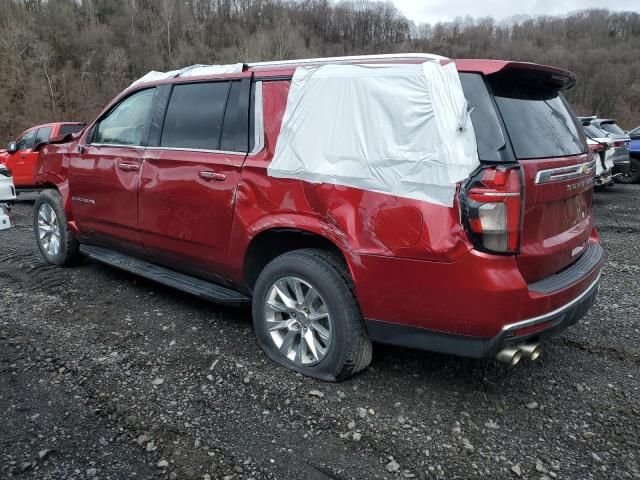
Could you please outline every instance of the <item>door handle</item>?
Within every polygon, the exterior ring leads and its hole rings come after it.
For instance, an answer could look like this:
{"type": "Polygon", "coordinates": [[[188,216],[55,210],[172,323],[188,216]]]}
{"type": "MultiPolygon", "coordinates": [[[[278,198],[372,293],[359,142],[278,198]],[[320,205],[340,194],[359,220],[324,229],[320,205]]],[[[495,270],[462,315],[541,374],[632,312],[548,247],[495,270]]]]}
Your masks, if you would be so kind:
{"type": "Polygon", "coordinates": [[[121,162],[122,163],[118,163],[118,167],[120,170],[127,171],[138,171],[140,168],[138,164],[127,163],[121,162]]]}
{"type": "Polygon", "coordinates": [[[199,175],[199,177],[207,181],[223,181],[226,179],[226,175],[212,171],[200,171],[198,175],[199,175]]]}

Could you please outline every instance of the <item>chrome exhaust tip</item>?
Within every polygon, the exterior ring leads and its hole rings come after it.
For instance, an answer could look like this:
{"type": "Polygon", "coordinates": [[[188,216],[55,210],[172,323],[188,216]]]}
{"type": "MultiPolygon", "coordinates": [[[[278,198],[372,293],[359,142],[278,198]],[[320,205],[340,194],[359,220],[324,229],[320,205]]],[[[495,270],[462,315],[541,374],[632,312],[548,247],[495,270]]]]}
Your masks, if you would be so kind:
{"type": "Polygon", "coordinates": [[[519,346],[521,351],[524,356],[533,361],[537,359],[541,354],[541,349],[539,344],[527,344],[519,346]]]}
{"type": "Polygon", "coordinates": [[[519,347],[508,347],[501,350],[496,354],[495,358],[499,361],[506,363],[512,366],[518,363],[522,357],[522,353],[519,347]]]}

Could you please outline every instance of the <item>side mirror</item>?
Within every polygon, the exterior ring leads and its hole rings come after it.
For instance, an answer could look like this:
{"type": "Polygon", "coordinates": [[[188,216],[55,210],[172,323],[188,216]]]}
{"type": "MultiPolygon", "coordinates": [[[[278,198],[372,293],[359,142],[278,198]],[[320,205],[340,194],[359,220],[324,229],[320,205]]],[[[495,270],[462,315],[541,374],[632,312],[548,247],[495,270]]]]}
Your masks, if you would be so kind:
{"type": "Polygon", "coordinates": [[[17,152],[18,151],[17,144],[16,142],[10,142],[8,145],[7,150],[9,154],[13,154],[17,152]]]}

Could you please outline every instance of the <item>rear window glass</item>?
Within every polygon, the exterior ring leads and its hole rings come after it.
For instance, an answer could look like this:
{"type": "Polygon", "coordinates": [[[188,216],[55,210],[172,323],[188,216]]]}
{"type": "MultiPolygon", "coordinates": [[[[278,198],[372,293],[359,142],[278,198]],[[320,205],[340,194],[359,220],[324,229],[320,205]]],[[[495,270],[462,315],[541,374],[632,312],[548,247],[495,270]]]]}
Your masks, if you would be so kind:
{"type": "Polygon", "coordinates": [[[40,143],[49,141],[51,135],[52,129],[52,127],[41,127],[43,128],[39,128],[34,142],[34,146],[40,143]]]}
{"type": "Polygon", "coordinates": [[[213,82],[209,83],[179,84],[174,86],[167,110],[160,142],[160,146],[165,147],[217,150],[219,146],[224,113],[228,94],[230,86],[229,82],[213,82]]]}
{"type": "Polygon", "coordinates": [[[76,133],[80,131],[84,126],[85,125],[79,124],[68,124],[70,125],[65,125],[61,126],[59,131],[59,135],[63,136],[72,133],[76,133]]]}
{"type": "Polygon", "coordinates": [[[595,138],[602,138],[606,136],[606,134],[593,125],[584,125],[583,128],[585,133],[588,137],[595,138]]]}
{"type": "Polygon", "coordinates": [[[575,116],[561,94],[555,89],[541,82],[537,83],[536,73],[519,72],[515,75],[506,76],[489,81],[514,150],[515,156],[520,159],[568,156],[586,152],[587,148],[583,134],[575,116]]]}
{"type": "Polygon", "coordinates": [[[600,126],[602,129],[610,133],[621,135],[625,134],[624,130],[619,127],[616,123],[601,123],[600,126]]]}

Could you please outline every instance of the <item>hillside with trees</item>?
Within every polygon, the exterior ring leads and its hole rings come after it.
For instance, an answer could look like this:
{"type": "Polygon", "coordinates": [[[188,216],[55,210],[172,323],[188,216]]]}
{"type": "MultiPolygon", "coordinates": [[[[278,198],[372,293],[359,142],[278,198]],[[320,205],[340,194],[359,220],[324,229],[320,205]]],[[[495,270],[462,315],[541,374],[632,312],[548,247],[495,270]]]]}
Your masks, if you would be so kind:
{"type": "Polygon", "coordinates": [[[3,143],[33,124],[57,120],[88,121],[119,91],[150,70],[168,70],[198,63],[228,63],[308,57],[409,51],[435,53],[455,58],[502,58],[545,63],[568,69],[578,74],[578,83],[567,95],[578,114],[595,114],[617,118],[628,129],[640,124],[640,13],[613,13],[606,10],[585,10],[561,17],[522,18],[500,23],[490,18],[476,19],[462,18],[450,23],[416,25],[400,13],[391,3],[366,1],[286,0],[0,0],[0,139],[3,143]]]}

